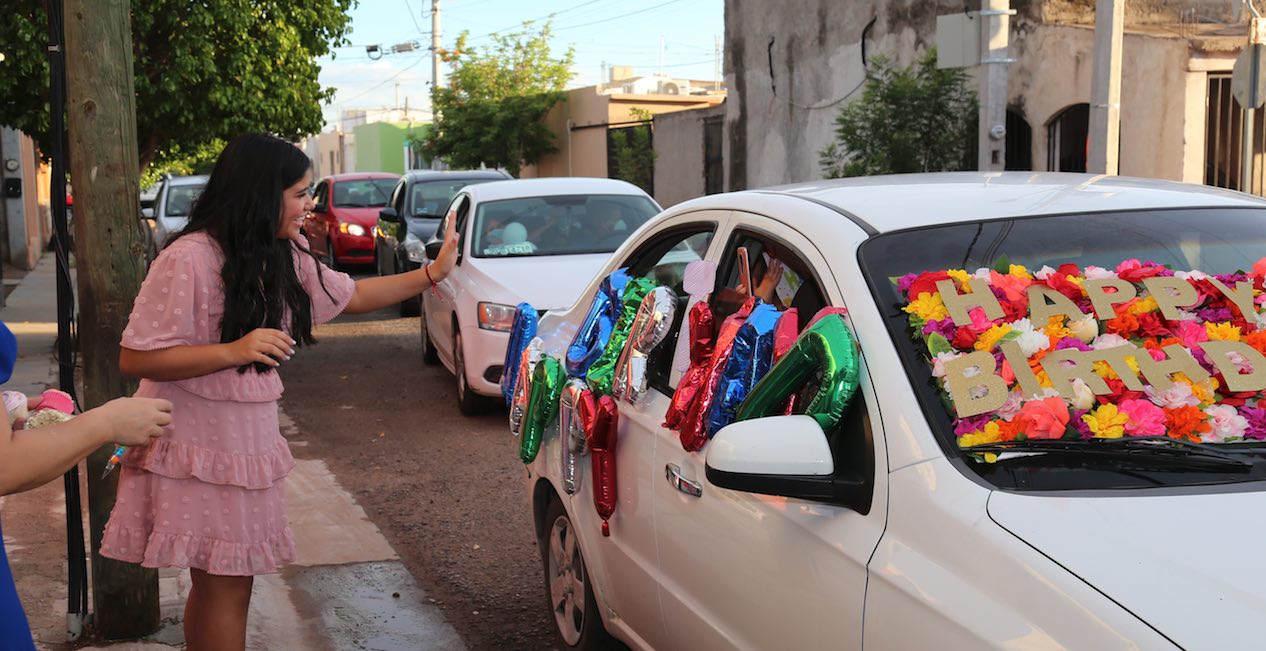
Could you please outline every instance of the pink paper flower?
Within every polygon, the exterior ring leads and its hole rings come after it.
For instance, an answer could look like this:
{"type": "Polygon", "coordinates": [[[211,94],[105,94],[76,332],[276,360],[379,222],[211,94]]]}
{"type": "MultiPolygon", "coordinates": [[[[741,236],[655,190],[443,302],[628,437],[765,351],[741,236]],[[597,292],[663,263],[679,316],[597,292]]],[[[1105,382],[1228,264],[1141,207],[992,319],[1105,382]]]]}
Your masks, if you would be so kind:
{"type": "Polygon", "coordinates": [[[1201,437],[1204,442],[1220,443],[1232,439],[1242,438],[1248,427],[1249,423],[1245,417],[1239,415],[1235,407],[1228,405],[1214,405],[1203,410],[1210,416],[1209,421],[1212,430],[1201,437]]]}
{"type": "Polygon", "coordinates": [[[1020,424],[1020,429],[1029,439],[1057,439],[1063,437],[1070,419],[1070,415],[1067,404],[1062,398],[1050,397],[1039,400],[1030,401],[1024,404],[1014,419],[1020,424]]]}
{"type": "Polygon", "coordinates": [[[1128,435],[1135,436],[1160,436],[1165,434],[1165,415],[1164,410],[1147,400],[1135,399],[1128,399],[1121,402],[1120,411],[1128,416],[1129,420],[1125,425],[1125,430],[1128,435]]]}

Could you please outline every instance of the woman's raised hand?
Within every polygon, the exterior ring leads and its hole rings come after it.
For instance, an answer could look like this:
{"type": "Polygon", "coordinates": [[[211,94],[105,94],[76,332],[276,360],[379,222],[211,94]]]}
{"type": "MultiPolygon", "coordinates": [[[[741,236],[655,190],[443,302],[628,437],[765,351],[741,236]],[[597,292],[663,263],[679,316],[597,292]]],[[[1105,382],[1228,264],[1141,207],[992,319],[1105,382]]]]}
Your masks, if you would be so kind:
{"type": "Polygon", "coordinates": [[[429,266],[430,277],[437,283],[449,275],[455,263],[458,250],[458,238],[455,214],[450,214],[447,220],[441,249],[435,260],[429,266]]]}
{"type": "Polygon", "coordinates": [[[295,341],[287,334],[279,330],[267,328],[258,328],[228,345],[233,363],[231,367],[237,367],[255,363],[260,363],[270,366],[279,366],[282,361],[288,360],[295,352],[294,347],[295,341]]]}

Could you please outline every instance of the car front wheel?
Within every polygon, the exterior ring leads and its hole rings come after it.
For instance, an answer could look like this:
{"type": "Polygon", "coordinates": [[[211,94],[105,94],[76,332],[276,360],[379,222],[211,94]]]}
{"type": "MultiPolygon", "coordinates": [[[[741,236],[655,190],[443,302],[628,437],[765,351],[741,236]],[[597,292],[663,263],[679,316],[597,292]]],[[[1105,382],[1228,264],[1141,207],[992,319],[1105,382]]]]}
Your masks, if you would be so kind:
{"type": "MultiPolygon", "coordinates": [[[[439,361],[438,352],[431,339],[427,325],[425,312],[420,315],[420,335],[422,356],[424,364],[430,366],[436,365],[439,361]]],[[[419,301],[423,300],[419,297],[419,301]]]]}
{"type": "Polygon", "coordinates": [[[323,261],[326,266],[331,269],[337,270],[338,268],[337,262],[335,256],[335,251],[332,239],[327,238],[325,243],[326,249],[325,255],[323,261]]]}
{"type": "Polygon", "coordinates": [[[456,378],[457,400],[459,408],[462,414],[470,416],[477,415],[483,412],[484,400],[470,388],[467,380],[461,334],[458,325],[454,322],[454,346],[453,350],[454,370],[456,378]]]}
{"type": "Polygon", "coordinates": [[[574,526],[560,501],[556,498],[551,500],[546,517],[545,537],[541,542],[541,547],[546,595],[556,625],[555,629],[562,644],[568,649],[601,649],[610,647],[611,639],[603,625],[574,526]]]}

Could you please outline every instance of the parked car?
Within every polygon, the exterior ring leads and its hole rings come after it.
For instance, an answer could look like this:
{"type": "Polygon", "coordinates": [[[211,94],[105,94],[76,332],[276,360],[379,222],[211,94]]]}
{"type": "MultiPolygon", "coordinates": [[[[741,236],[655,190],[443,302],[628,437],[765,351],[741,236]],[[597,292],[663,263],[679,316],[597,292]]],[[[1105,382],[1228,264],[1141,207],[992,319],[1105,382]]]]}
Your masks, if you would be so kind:
{"type": "MultiPolygon", "coordinates": [[[[618,180],[589,178],[552,178],[500,181],[464,186],[451,203],[437,231],[442,238],[447,219],[457,219],[457,230],[461,238],[458,261],[452,273],[438,285],[436,296],[422,294],[421,343],[426,363],[442,362],[456,376],[458,405],[463,413],[475,414],[492,404],[488,397],[501,395],[498,383],[515,305],[525,300],[543,309],[571,306],[589,278],[633,231],[660,210],[652,198],[634,185],[618,180]]],[[[426,244],[427,255],[433,259],[443,241],[434,238],[426,244]]]]}
{"type": "MultiPolygon", "coordinates": [[[[425,258],[424,243],[432,237],[443,213],[459,190],[467,185],[511,178],[509,174],[500,170],[426,171],[411,171],[402,176],[392,191],[388,205],[380,210],[374,234],[376,272],[381,276],[416,270],[425,258]]],[[[418,297],[400,303],[401,316],[413,316],[419,314],[420,304],[418,297]]]]}
{"type": "Polygon", "coordinates": [[[209,177],[205,175],[181,176],[168,175],[162,179],[156,193],[153,205],[147,208],[142,207],[142,214],[147,221],[151,234],[151,259],[163,248],[170,239],[187,225],[190,213],[194,204],[204,189],[209,177]]]}
{"type": "Polygon", "coordinates": [[[314,190],[314,208],[308,216],[302,229],[312,251],[323,258],[328,267],[334,268],[344,265],[368,265],[374,262],[374,230],[380,209],[388,205],[390,195],[399,178],[396,174],[371,172],[334,175],[320,180],[314,190]]]}
{"type": "MultiPolygon", "coordinates": [[[[544,354],[563,360],[605,278],[621,267],[673,289],[681,325],[686,297],[674,268],[662,274],[661,259],[684,241],[719,267],[705,303],[718,325],[747,301],[746,286],[771,288],[753,311],[797,307],[800,328],[815,313],[831,321],[798,342],[745,397],[732,417],[698,431],[688,415],[664,426],[685,374],[715,362],[714,329],[676,325],[646,359],[648,389],[639,399],[615,398],[616,424],[598,449],[575,443],[574,429],[600,420],[545,420],[539,452],[528,456],[526,482],[550,607],[565,647],[595,649],[610,634],[636,649],[1247,649],[1261,646],[1266,567],[1246,560],[1243,544],[1266,534],[1258,514],[1266,507],[1265,318],[1257,304],[1266,270],[1266,201],[1249,195],[1169,182],[1071,174],[959,173],[863,178],[709,196],[667,209],[630,238],[596,271],[573,308],[547,311],[537,324],[544,354]],[[702,363],[673,364],[678,337],[702,343],[702,363]],[[776,260],[784,269],[768,284],[758,269],[776,260]],[[740,247],[750,261],[750,282],[743,282],[740,247]]],[[[704,386],[694,400],[719,399],[704,386]]]]}

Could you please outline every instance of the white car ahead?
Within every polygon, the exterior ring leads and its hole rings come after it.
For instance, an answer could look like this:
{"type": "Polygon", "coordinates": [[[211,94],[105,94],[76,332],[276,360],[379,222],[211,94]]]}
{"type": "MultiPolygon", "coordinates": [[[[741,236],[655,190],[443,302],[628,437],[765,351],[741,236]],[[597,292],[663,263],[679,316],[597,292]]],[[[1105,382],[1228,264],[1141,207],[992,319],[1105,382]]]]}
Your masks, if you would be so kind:
{"type": "MultiPolygon", "coordinates": [[[[710,196],[675,206],[649,222],[596,271],[574,306],[539,319],[545,377],[572,376],[559,395],[533,383],[516,450],[527,463],[527,491],[540,546],[548,603],[566,648],[599,648],[609,634],[638,649],[1253,649],[1266,641],[1266,565],[1253,560],[1266,528],[1266,317],[1261,311],[1266,262],[1266,201],[1205,186],[1088,175],[964,173],[864,178],[710,196]],[[697,427],[690,414],[666,428],[685,377],[713,362],[727,335],[707,327],[688,334],[704,360],[681,359],[677,339],[687,335],[687,290],[697,275],[680,256],[688,248],[715,265],[715,281],[692,298],[717,326],[740,309],[782,319],[795,307],[799,329],[816,313],[826,315],[753,385],[731,418],[697,427]],[[641,397],[615,390],[613,430],[605,397],[594,411],[595,371],[577,374],[568,356],[605,278],[620,270],[670,289],[678,302],[671,330],[645,360],[647,388],[641,397]],[[558,409],[533,414],[538,390],[562,396],[558,409]]],[[[727,372],[719,385],[735,391],[747,376],[727,372]]],[[[684,406],[693,409],[709,396],[705,385],[684,406]]]]}
{"type": "MultiPolygon", "coordinates": [[[[456,267],[434,292],[422,294],[421,341],[425,362],[440,362],[456,376],[458,407],[466,414],[477,414],[501,399],[499,383],[509,333],[517,304],[526,301],[542,311],[572,306],[589,280],[628,236],[660,210],[652,198],[634,185],[618,180],[590,178],[550,178],[499,181],[467,186],[456,195],[435,232],[441,238],[449,219],[458,219],[457,230],[461,239],[456,267]]],[[[442,241],[433,238],[427,245],[428,255],[434,258],[442,241]]]]}

